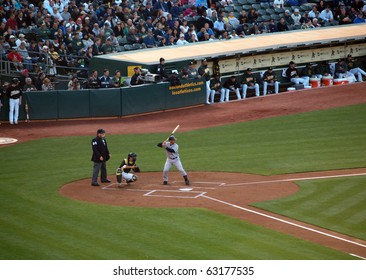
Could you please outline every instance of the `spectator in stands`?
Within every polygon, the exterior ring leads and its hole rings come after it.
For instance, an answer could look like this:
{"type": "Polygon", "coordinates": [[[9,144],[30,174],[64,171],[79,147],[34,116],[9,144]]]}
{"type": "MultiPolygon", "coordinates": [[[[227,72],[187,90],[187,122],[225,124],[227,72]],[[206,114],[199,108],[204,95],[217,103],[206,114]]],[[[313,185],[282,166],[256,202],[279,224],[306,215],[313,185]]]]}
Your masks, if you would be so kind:
{"type": "Polygon", "coordinates": [[[225,27],[225,23],[224,23],[222,15],[221,16],[220,14],[218,18],[216,22],[215,20],[214,26],[214,30],[217,38],[225,32],[223,31],[226,31],[225,27]]]}
{"type": "Polygon", "coordinates": [[[277,32],[277,26],[274,19],[270,19],[268,26],[270,34],[271,33],[277,32]]]}
{"type": "Polygon", "coordinates": [[[301,29],[310,29],[315,28],[312,23],[312,20],[310,18],[306,19],[303,23],[302,22],[301,29]]]}
{"type": "Polygon", "coordinates": [[[54,87],[50,79],[46,77],[43,79],[42,90],[43,91],[50,91],[54,90],[54,87]]]}
{"type": "Polygon", "coordinates": [[[268,22],[266,19],[262,19],[264,20],[259,24],[258,29],[261,34],[265,33],[269,33],[270,32],[268,22]]]}
{"type": "Polygon", "coordinates": [[[68,83],[68,90],[80,90],[81,87],[77,75],[73,75],[68,83]]]}
{"type": "Polygon", "coordinates": [[[23,91],[26,92],[33,91],[37,91],[37,89],[33,83],[32,78],[28,77],[26,78],[25,79],[25,84],[23,88],[23,91]]]}
{"type": "Polygon", "coordinates": [[[225,81],[223,85],[223,89],[225,93],[225,97],[224,101],[228,103],[229,99],[230,92],[235,92],[238,100],[241,100],[240,92],[239,88],[239,84],[237,81],[236,76],[232,75],[230,78],[225,81]]]}
{"type": "MultiPolygon", "coordinates": [[[[263,95],[266,96],[268,87],[268,85],[273,86],[276,94],[279,93],[279,87],[280,83],[277,79],[275,72],[274,72],[272,67],[269,67],[268,70],[263,73],[263,95]]],[[[272,91],[268,92],[271,93],[272,93],[272,91]]]]}
{"type": "Polygon", "coordinates": [[[197,19],[196,24],[196,26],[197,30],[201,30],[202,27],[204,27],[205,23],[208,23],[210,28],[213,29],[214,29],[214,25],[213,21],[209,18],[207,16],[207,12],[205,8],[203,11],[202,9],[201,16],[197,19]]]}
{"type": "Polygon", "coordinates": [[[230,12],[228,16],[228,22],[230,25],[231,27],[232,25],[232,29],[235,29],[239,26],[240,22],[238,18],[234,15],[234,12],[230,12]]]}
{"type": "Polygon", "coordinates": [[[353,8],[357,11],[361,12],[365,4],[363,0],[353,0],[351,4],[351,8],[353,8]]]}
{"type": "Polygon", "coordinates": [[[301,24],[300,20],[301,20],[302,17],[300,13],[298,8],[296,8],[295,7],[294,12],[295,13],[291,14],[292,20],[293,18],[295,28],[300,28],[301,24]]]}
{"type": "Polygon", "coordinates": [[[42,90],[43,81],[46,77],[45,73],[44,72],[40,72],[38,75],[38,76],[35,82],[35,87],[36,85],[37,90],[42,90]]]}
{"type": "Polygon", "coordinates": [[[111,80],[110,76],[109,71],[108,69],[104,69],[103,71],[103,75],[99,78],[100,88],[110,88],[111,86],[111,80]]]}
{"type": "Polygon", "coordinates": [[[249,31],[248,24],[244,23],[240,25],[239,25],[236,31],[236,33],[237,33],[239,37],[244,37],[248,35],[249,35],[249,31]]]}
{"type": "Polygon", "coordinates": [[[259,14],[255,9],[256,8],[250,8],[247,15],[248,23],[252,23],[250,24],[256,23],[258,18],[259,14]]]}
{"type": "Polygon", "coordinates": [[[115,73],[114,77],[111,79],[111,83],[114,88],[118,88],[123,87],[127,85],[126,82],[125,78],[121,76],[121,72],[118,70],[116,70],[115,73]]]}
{"type": "Polygon", "coordinates": [[[297,70],[295,66],[295,62],[291,61],[287,70],[286,71],[286,75],[289,81],[290,81],[295,84],[302,84],[305,86],[309,86],[309,77],[300,77],[300,73],[298,69],[297,70]]]}
{"type": "Polygon", "coordinates": [[[351,54],[348,54],[346,60],[348,71],[356,76],[357,74],[358,82],[362,82],[363,81],[362,76],[365,76],[366,78],[366,72],[359,67],[358,68],[357,62],[352,56],[351,54]]]}
{"type": "Polygon", "coordinates": [[[294,26],[294,21],[289,10],[285,10],[284,18],[287,26],[288,26],[289,29],[292,29],[294,26]]]}
{"type": "Polygon", "coordinates": [[[13,66],[16,71],[21,71],[23,69],[23,65],[22,63],[23,59],[19,52],[18,51],[17,47],[13,47],[12,51],[8,54],[8,60],[11,61],[13,66]]]}
{"type": "Polygon", "coordinates": [[[252,70],[251,68],[247,68],[243,75],[241,82],[242,88],[242,93],[243,99],[245,99],[247,95],[247,89],[254,89],[255,91],[255,95],[258,96],[260,95],[259,89],[259,85],[256,80],[255,76],[253,75],[252,70]]]}
{"type": "Polygon", "coordinates": [[[154,48],[158,47],[157,42],[155,39],[154,35],[152,30],[150,30],[152,29],[148,30],[148,34],[143,40],[143,42],[147,48],[154,48]]]}
{"type": "Polygon", "coordinates": [[[97,70],[93,70],[91,73],[91,74],[87,81],[87,85],[86,88],[92,89],[96,89],[100,88],[100,82],[98,76],[98,74],[97,70]]]}
{"type": "Polygon", "coordinates": [[[273,4],[273,8],[276,9],[276,8],[280,8],[284,9],[284,5],[285,1],[283,0],[274,0],[273,4]]]}
{"type": "Polygon", "coordinates": [[[3,60],[7,60],[8,51],[10,48],[10,47],[9,43],[5,41],[4,37],[0,37],[0,51],[1,59],[3,60]]]}
{"type": "Polygon", "coordinates": [[[330,6],[326,6],[326,8],[320,12],[320,13],[319,17],[325,22],[325,26],[333,25],[334,20],[333,13],[330,8],[330,6]]]}
{"type": "Polygon", "coordinates": [[[353,21],[353,23],[357,24],[358,23],[365,23],[365,19],[362,12],[358,12],[357,15],[357,16],[353,21]]]}
{"type": "Polygon", "coordinates": [[[210,102],[211,104],[215,102],[214,101],[215,94],[220,94],[220,102],[224,102],[225,98],[225,91],[223,87],[222,86],[219,74],[217,73],[215,73],[210,81],[210,90],[211,88],[210,97],[210,102]]]}
{"type": "Polygon", "coordinates": [[[343,3],[340,3],[338,8],[335,13],[335,16],[339,22],[340,25],[349,24],[351,24],[353,21],[348,10],[343,3]]]}
{"type": "Polygon", "coordinates": [[[189,44],[189,42],[185,40],[185,36],[182,32],[179,36],[179,40],[177,40],[176,45],[184,45],[189,44]]]}
{"type": "Polygon", "coordinates": [[[103,54],[109,54],[114,52],[114,47],[113,49],[112,41],[110,37],[108,37],[106,41],[102,46],[101,51],[102,49],[103,54]]]}
{"type": "Polygon", "coordinates": [[[18,46],[18,53],[21,55],[24,68],[28,69],[30,71],[34,70],[33,69],[32,64],[32,60],[30,56],[26,47],[26,45],[25,41],[22,41],[20,44],[19,48],[18,46]]]}
{"type": "Polygon", "coordinates": [[[137,85],[144,84],[144,81],[141,74],[141,69],[139,67],[135,67],[134,70],[134,74],[131,78],[130,85],[133,86],[137,85]]]}
{"type": "Polygon", "coordinates": [[[318,12],[317,5],[313,5],[311,11],[309,13],[309,17],[311,18],[315,18],[316,16],[316,12],[318,12]]]}
{"type": "Polygon", "coordinates": [[[288,31],[289,29],[286,22],[284,17],[281,17],[277,24],[277,31],[279,32],[288,31]]]}

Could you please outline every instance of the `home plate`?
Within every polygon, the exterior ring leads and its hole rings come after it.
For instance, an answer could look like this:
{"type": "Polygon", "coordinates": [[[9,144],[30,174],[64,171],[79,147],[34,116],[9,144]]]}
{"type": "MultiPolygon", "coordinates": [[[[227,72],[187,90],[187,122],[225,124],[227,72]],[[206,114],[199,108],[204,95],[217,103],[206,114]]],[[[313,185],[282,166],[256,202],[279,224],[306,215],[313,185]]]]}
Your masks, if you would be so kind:
{"type": "Polygon", "coordinates": [[[191,188],[181,188],[178,190],[183,191],[190,191],[193,189],[191,188]]]}

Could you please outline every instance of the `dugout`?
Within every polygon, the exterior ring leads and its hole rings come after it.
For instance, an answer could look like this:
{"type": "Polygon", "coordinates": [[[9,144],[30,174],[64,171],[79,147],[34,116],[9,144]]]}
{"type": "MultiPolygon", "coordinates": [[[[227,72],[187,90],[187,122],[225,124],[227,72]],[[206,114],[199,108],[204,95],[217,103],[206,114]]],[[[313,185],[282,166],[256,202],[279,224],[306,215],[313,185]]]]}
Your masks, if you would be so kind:
{"type": "Polygon", "coordinates": [[[288,65],[289,61],[293,60],[299,65],[305,64],[309,62],[334,61],[341,57],[346,57],[349,52],[355,57],[366,56],[366,24],[353,24],[345,26],[324,27],[315,29],[297,30],[267,34],[263,34],[222,41],[201,42],[182,46],[171,46],[152,49],[143,49],[132,51],[128,51],[94,57],[89,67],[101,73],[106,67],[112,73],[116,70],[120,70],[123,76],[131,76],[135,66],[147,69],[153,74],[156,69],[160,57],[164,57],[167,69],[176,69],[180,72],[190,61],[195,60],[199,66],[201,58],[207,58],[212,73],[219,71],[221,75],[229,75],[243,72],[247,68],[252,68],[255,72],[270,67],[278,69],[288,65]]]}

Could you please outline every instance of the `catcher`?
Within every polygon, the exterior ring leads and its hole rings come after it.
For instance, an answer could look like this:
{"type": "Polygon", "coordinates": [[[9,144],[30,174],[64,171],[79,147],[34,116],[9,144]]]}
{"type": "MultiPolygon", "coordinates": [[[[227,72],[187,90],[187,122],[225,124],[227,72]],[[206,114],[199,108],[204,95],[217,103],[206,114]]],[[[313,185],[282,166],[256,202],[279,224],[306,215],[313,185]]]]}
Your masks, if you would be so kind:
{"type": "Polygon", "coordinates": [[[125,180],[127,184],[128,184],[137,180],[139,178],[134,174],[131,172],[140,172],[140,168],[136,165],[136,160],[137,156],[135,153],[131,152],[128,155],[127,159],[123,159],[119,167],[117,168],[116,173],[117,180],[119,188],[120,186],[121,188],[122,180],[125,180]]]}

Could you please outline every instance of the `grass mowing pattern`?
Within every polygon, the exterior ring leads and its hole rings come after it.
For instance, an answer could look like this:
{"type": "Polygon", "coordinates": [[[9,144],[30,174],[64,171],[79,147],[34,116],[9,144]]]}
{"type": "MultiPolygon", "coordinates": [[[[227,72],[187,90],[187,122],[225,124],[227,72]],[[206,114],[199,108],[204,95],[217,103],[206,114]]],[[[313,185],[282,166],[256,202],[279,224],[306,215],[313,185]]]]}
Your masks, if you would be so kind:
{"type": "Polygon", "coordinates": [[[366,175],[359,177],[315,180],[307,181],[299,181],[300,191],[293,196],[278,200],[259,203],[254,204],[255,206],[299,220],[316,225],[362,239],[366,240],[366,175]]]}
{"type": "MultiPolygon", "coordinates": [[[[0,185],[0,259],[349,259],[353,257],[342,253],[246,223],[237,219],[201,209],[158,209],[128,208],[97,205],[70,200],[59,195],[58,188],[68,182],[91,176],[92,167],[90,142],[93,135],[86,137],[75,137],[42,139],[0,149],[1,164],[0,185]]],[[[255,121],[178,134],[178,142],[181,146],[180,153],[186,170],[226,171],[265,174],[272,174],[366,166],[365,147],[366,123],[365,114],[366,104],[337,109],[255,121]]],[[[161,171],[164,163],[164,151],[155,145],[167,136],[159,133],[146,135],[107,135],[112,156],[108,165],[110,173],[131,150],[138,154],[138,162],[144,171],[161,171]]],[[[338,222],[341,232],[349,225],[338,222]]]]}

